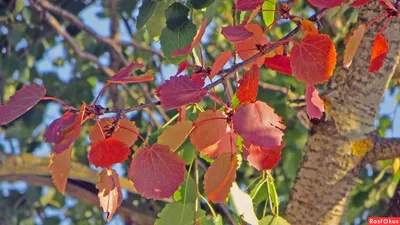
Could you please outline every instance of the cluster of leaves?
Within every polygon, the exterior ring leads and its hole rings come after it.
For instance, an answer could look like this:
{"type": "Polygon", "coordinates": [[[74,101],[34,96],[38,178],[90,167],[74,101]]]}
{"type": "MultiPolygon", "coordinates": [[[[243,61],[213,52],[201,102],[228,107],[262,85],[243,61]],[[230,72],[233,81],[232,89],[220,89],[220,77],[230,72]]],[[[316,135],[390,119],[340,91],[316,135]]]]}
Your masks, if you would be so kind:
{"type": "MultiPolygon", "coordinates": [[[[293,76],[306,84],[306,111],[310,119],[323,117],[324,105],[315,86],[329,80],[336,65],[336,49],[328,35],[320,34],[313,21],[290,15],[290,8],[283,4],[278,11],[283,19],[288,19],[301,25],[303,35],[300,41],[282,39],[271,43],[265,33],[276,22],[273,18],[275,7],[275,2],[260,0],[237,0],[236,10],[251,11],[250,16],[239,25],[222,27],[221,34],[234,46],[235,50],[221,53],[210,68],[203,65],[192,66],[185,60],[187,55],[199,45],[207,26],[207,19],[203,20],[196,35],[196,27],[188,17],[189,9],[183,4],[176,2],[165,8],[167,26],[162,30],[160,38],[162,49],[167,58],[176,63],[182,62],[177,73],[156,89],[162,108],[179,110],[179,118],[177,123],[164,129],[156,143],[151,143],[140,136],[135,123],[123,117],[120,112],[115,118],[100,118],[99,107],[96,103],[103,90],[111,83],[134,83],[153,80],[151,71],[141,76],[129,76],[133,71],[144,68],[141,63],[132,63],[111,78],[91,105],[83,104],[79,110],[63,103],[66,113],[52,123],[44,136],[47,143],[54,143],[49,168],[56,186],[64,194],[67,181],[73,143],[80,136],[82,124],[89,120],[95,120],[96,124],[90,128],[89,135],[92,145],[88,155],[89,163],[105,169],[100,172],[100,181],[96,186],[99,191],[98,197],[103,208],[110,220],[123,199],[118,174],[110,167],[114,164],[123,163],[131,154],[130,147],[134,145],[138,138],[142,138],[145,144],[135,152],[128,173],[137,191],[144,197],[159,200],[171,197],[178,189],[188,185],[189,179],[186,175],[186,164],[176,151],[188,138],[201,156],[212,162],[204,176],[204,191],[208,199],[214,203],[224,203],[230,192],[242,191],[234,184],[238,162],[238,153],[252,166],[259,171],[271,170],[278,163],[284,144],[282,139],[285,126],[275,110],[264,102],[257,100],[260,69],[263,66],[289,76],[293,76]],[[211,91],[213,86],[205,85],[207,78],[215,85],[222,80],[214,80],[218,75],[225,79],[233,72],[222,69],[236,53],[242,60],[245,71],[240,81],[232,103],[226,104],[211,91]],[[208,94],[223,106],[217,110],[216,102],[213,110],[202,110],[192,122],[186,115],[187,105],[194,105],[199,108],[198,103],[208,94]],[[252,22],[253,17],[261,10],[266,18],[266,29],[252,22]],[[196,71],[189,76],[180,74],[190,66],[196,71]],[[173,43],[182,34],[184,42],[173,43]],[[294,42],[290,50],[288,42],[294,42]]],[[[0,125],[8,124],[29,110],[41,100],[59,100],[45,96],[45,88],[36,84],[29,86],[25,85],[11,97],[9,102],[0,107],[0,125]]],[[[163,223],[170,211],[182,211],[194,209],[183,218],[193,223],[198,193],[194,193],[195,198],[190,199],[185,194],[185,204],[179,202],[169,203],[160,214],[159,225],[163,223]]],[[[388,48],[387,42],[380,30],[375,40],[371,57],[370,72],[378,71],[383,64],[388,48]]],[[[365,31],[374,21],[366,25],[361,25],[349,40],[345,52],[344,66],[349,66],[365,31]]],[[[163,3],[156,1],[144,1],[139,13],[137,28],[142,28],[151,18],[147,12],[153,12],[163,3]]],[[[340,5],[344,0],[327,1],[317,0],[309,0],[310,4],[319,7],[328,8],[340,5]]],[[[389,1],[379,0],[387,12],[388,22],[397,15],[397,11],[389,1]]],[[[194,9],[201,9],[209,5],[214,1],[199,1],[191,0],[194,9]]],[[[257,217],[243,213],[245,222],[258,221],[257,217]]],[[[370,1],[355,0],[350,6],[359,7],[370,1]]],[[[275,218],[265,217],[259,223],[269,224],[275,218]]],[[[199,210],[196,215],[199,221],[203,220],[204,212],[199,210]]],[[[261,183],[273,184],[269,175],[261,183]]],[[[235,64],[231,68],[237,68],[239,64],[235,64]]]]}

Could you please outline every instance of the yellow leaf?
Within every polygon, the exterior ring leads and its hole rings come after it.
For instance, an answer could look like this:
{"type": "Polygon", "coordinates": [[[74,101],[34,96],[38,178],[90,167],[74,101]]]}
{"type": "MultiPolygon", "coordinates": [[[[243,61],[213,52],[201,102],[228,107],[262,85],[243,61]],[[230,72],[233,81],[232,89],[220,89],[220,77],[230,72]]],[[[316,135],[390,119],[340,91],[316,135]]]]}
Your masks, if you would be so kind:
{"type": "Polygon", "coordinates": [[[168,127],[158,138],[158,144],[165,145],[169,147],[173,152],[177,150],[183,143],[186,139],[192,130],[193,129],[192,122],[193,121],[187,121],[187,120],[178,123],[174,125],[168,127]]]}
{"type": "Polygon", "coordinates": [[[115,170],[111,169],[103,169],[99,174],[100,180],[96,187],[99,191],[98,196],[100,204],[103,209],[107,214],[107,219],[108,223],[111,220],[117,209],[120,205],[122,201],[122,190],[119,181],[119,177],[115,170]]]}
{"type": "Polygon", "coordinates": [[[50,157],[50,161],[48,167],[50,173],[52,177],[52,180],[58,191],[62,193],[63,195],[65,192],[66,186],[68,178],[68,174],[70,166],[71,157],[72,149],[72,145],[70,145],[68,149],[59,154],[54,153],[51,153],[50,157]]]}
{"type": "Polygon", "coordinates": [[[353,58],[354,57],[364,35],[366,30],[366,25],[364,24],[362,24],[358,26],[358,27],[353,33],[349,39],[346,45],[343,58],[343,65],[346,69],[347,68],[351,65],[353,58]]]}

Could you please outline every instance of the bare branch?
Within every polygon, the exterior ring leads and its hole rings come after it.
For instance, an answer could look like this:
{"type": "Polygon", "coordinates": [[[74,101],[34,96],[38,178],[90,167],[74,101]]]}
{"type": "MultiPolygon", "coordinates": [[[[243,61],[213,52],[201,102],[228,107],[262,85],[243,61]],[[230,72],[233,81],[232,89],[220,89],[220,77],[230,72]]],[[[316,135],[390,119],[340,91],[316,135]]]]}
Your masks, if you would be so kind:
{"type": "Polygon", "coordinates": [[[385,138],[381,137],[376,132],[370,136],[372,139],[374,143],[374,145],[373,149],[369,151],[365,157],[367,162],[371,163],[380,160],[392,159],[398,157],[400,157],[400,138],[385,138]]]}

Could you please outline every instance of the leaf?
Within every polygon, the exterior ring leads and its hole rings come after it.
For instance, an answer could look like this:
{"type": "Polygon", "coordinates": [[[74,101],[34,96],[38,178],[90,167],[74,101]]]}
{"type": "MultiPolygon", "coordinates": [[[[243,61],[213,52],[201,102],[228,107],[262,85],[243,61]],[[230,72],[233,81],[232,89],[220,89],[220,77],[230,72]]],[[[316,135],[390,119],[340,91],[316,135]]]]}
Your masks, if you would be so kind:
{"type": "Polygon", "coordinates": [[[236,154],[225,153],[218,157],[211,165],[206,172],[204,176],[204,191],[210,201],[214,203],[223,203],[227,197],[232,184],[236,178],[236,172],[238,160],[236,154]]]}
{"type": "Polygon", "coordinates": [[[187,55],[192,49],[200,43],[201,39],[204,34],[207,25],[207,21],[205,20],[203,20],[200,28],[197,32],[197,33],[192,42],[192,43],[183,48],[176,51],[171,54],[172,57],[181,56],[187,55]]]}
{"type": "Polygon", "coordinates": [[[188,66],[189,65],[188,62],[182,62],[179,66],[177,73],[174,75],[176,76],[182,73],[188,66]]]}
{"type": "Polygon", "coordinates": [[[275,10],[276,6],[276,0],[267,0],[269,1],[265,1],[262,5],[262,12],[263,20],[265,24],[267,27],[271,25],[274,21],[275,10]]]}
{"type": "Polygon", "coordinates": [[[123,142],[113,137],[109,138],[103,139],[93,143],[89,152],[88,157],[90,163],[97,167],[101,167],[105,168],[118,163],[123,163],[128,157],[131,152],[128,146],[123,142]]]}
{"type": "MultiPolygon", "coordinates": [[[[247,149],[248,155],[244,157],[249,161],[250,165],[260,171],[265,170],[269,170],[276,166],[281,158],[281,150],[285,147],[284,143],[281,143],[280,145],[273,148],[263,148],[252,144],[248,145],[247,143],[247,149]]],[[[246,149],[245,146],[244,149],[246,149]]]]}
{"type": "Polygon", "coordinates": [[[86,107],[86,103],[83,103],[79,112],[74,121],[68,126],[64,128],[59,136],[59,140],[55,143],[55,145],[52,151],[58,154],[59,154],[68,149],[78,137],[79,137],[82,126],[84,119],[86,107]]]}
{"type": "Polygon", "coordinates": [[[218,73],[229,60],[232,56],[232,52],[230,51],[226,52],[222,52],[221,55],[216,58],[211,70],[209,77],[211,79],[213,79],[215,75],[219,74],[218,73]]]}
{"type": "Polygon", "coordinates": [[[291,57],[277,54],[272,57],[269,57],[265,58],[264,63],[265,66],[272,70],[291,76],[292,74],[292,69],[290,63],[290,58],[291,57]]]}
{"type": "Polygon", "coordinates": [[[234,182],[230,190],[230,205],[232,209],[232,211],[242,219],[249,224],[258,224],[258,220],[254,212],[253,202],[250,196],[239,188],[236,182],[234,182]]]}
{"type": "Polygon", "coordinates": [[[190,136],[190,141],[201,154],[207,156],[211,158],[215,158],[220,155],[224,153],[229,153],[234,154],[237,150],[234,141],[236,136],[231,136],[231,129],[225,119],[222,119],[227,117],[223,111],[219,110],[214,111],[210,110],[205,110],[207,111],[199,113],[198,118],[194,121],[195,127],[190,136]]]}
{"type": "MultiPolygon", "coordinates": [[[[123,119],[119,120],[118,126],[116,126],[110,137],[112,137],[124,143],[129,147],[135,143],[138,138],[139,128],[135,124],[135,122],[125,118],[121,118],[123,119]]],[[[102,128],[102,131],[97,124],[93,125],[89,130],[89,138],[92,143],[102,140],[107,136],[109,129],[113,126],[114,119],[110,118],[104,118],[99,121],[99,123],[102,128]]]]}
{"type": "Polygon", "coordinates": [[[386,38],[380,33],[375,37],[372,49],[372,52],[370,60],[369,72],[377,72],[383,65],[384,61],[386,58],[387,51],[389,50],[389,46],[386,38]]]}
{"type": "Polygon", "coordinates": [[[313,22],[309,20],[305,19],[301,19],[300,17],[301,27],[302,32],[306,35],[314,35],[318,34],[318,29],[315,27],[313,22]]]}
{"type": "Polygon", "coordinates": [[[324,103],[322,99],[319,97],[318,90],[316,90],[314,86],[310,85],[311,86],[307,86],[306,91],[306,111],[309,118],[312,119],[314,118],[319,119],[322,117],[324,111],[325,111],[324,107],[324,103]]]}
{"type": "Polygon", "coordinates": [[[366,25],[364,24],[360,24],[356,30],[353,33],[349,39],[346,45],[343,58],[343,65],[345,68],[349,68],[356,53],[362,40],[366,30],[366,25]]]}
{"type": "Polygon", "coordinates": [[[353,3],[352,3],[348,6],[355,7],[360,7],[369,3],[371,0],[354,0],[353,3]]]}
{"type": "Polygon", "coordinates": [[[158,200],[170,197],[179,187],[184,180],[185,168],[185,161],[178,156],[178,154],[173,152],[166,146],[158,144],[155,144],[150,147],[142,147],[137,152],[131,163],[128,173],[128,178],[132,180],[137,191],[143,196],[147,198],[151,198],[158,200]]]}
{"type": "Polygon", "coordinates": [[[245,25],[240,25],[236,26],[230,26],[222,27],[222,29],[221,33],[229,42],[234,43],[242,41],[247,39],[253,36],[254,34],[247,29],[246,29],[245,25]]]}
{"type": "Polygon", "coordinates": [[[295,45],[291,50],[290,63],[292,68],[292,72],[295,77],[299,80],[303,81],[308,85],[312,85],[322,83],[327,81],[332,75],[334,69],[336,65],[336,52],[335,47],[333,43],[330,39],[328,35],[322,34],[315,35],[307,35],[300,43],[295,45]]]}
{"type": "Polygon", "coordinates": [[[193,8],[197,9],[201,9],[209,6],[216,0],[190,0],[190,2],[193,8]]]}
{"type": "Polygon", "coordinates": [[[270,199],[272,204],[273,204],[274,208],[279,208],[280,202],[279,196],[278,196],[274,182],[273,176],[269,175],[267,177],[267,184],[269,188],[270,193],[269,193],[271,197],[270,199]]]}
{"type": "Polygon", "coordinates": [[[50,143],[54,143],[58,141],[61,134],[62,134],[62,130],[72,124],[75,120],[77,116],[77,114],[72,113],[68,111],[64,114],[64,115],[57,119],[52,122],[44,135],[45,141],[45,142],[50,143]]]}
{"type": "Polygon", "coordinates": [[[345,2],[345,0],[308,0],[310,4],[316,7],[323,8],[330,8],[342,5],[343,2],[345,2]]]}
{"type": "Polygon", "coordinates": [[[189,135],[192,129],[193,129],[192,122],[187,120],[185,120],[185,121],[177,123],[177,124],[170,126],[166,129],[164,131],[158,138],[157,144],[168,146],[173,152],[177,150],[184,142],[189,135]]]}
{"type": "Polygon", "coordinates": [[[196,185],[192,177],[186,173],[185,175],[186,179],[185,180],[181,185],[179,189],[174,193],[174,197],[175,201],[180,201],[184,203],[185,204],[190,203],[194,203],[196,200],[196,185]],[[177,199],[178,195],[180,197],[177,199]]]}
{"type": "Polygon", "coordinates": [[[284,218],[277,216],[268,215],[260,220],[258,224],[261,225],[290,225],[284,218]]]}
{"type": "Polygon", "coordinates": [[[242,11],[248,11],[256,9],[258,7],[263,4],[264,0],[237,0],[236,5],[236,9],[242,11]]]}
{"type": "Polygon", "coordinates": [[[59,154],[57,154],[53,152],[50,154],[50,161],[48,167],[48,169],[52,177],[53,184],[56,186],[57,190],[63,194],[65,194],[65,191],[68,178],[68,174],[70,166],[71,156],[72,150],[72,146],[69,146],[68,149],[59,154]]]}
{"type": "Polygon", "coordinates": [[[253,144],[257,146],[268,148],[274,148],[281,145],[283,133],[282,130],[286,128],[281,122],[281,118],[276,114],[274,113],[274,109],[270,107],[264,102],[258,101],[254,103],[248,103],[243,105],[238,108],[232,118],[235,132],[237,132],[244,140],[253,144]]]}
{"type": "Polygon", "coordinates": [[[35,83],[34,82],[31,86],[23,85],[22,88],[17,91],[14,95],[10,97],[10,100],[3,105],[0,106],[0,125],[5,125],[13,121],[25,113],[38,103],[45,94],[47,90],[42,86],[40,86],[35,83]]]}
{"type": "Polygon", "coordinates": [[[199,103],[207,93],[199,84],[192,80],[187,76],[173,76],[163,84],[157,88],[157,96],[160,98],[161,104],[165,109],[170,109],[193,103],[199,103]]]}
{"type": "Polygon", "coordinates": [[[107,214],[107,221],[110,222],[117,209],[121,204],[123,199],[122,196],[122,190],[119,181],[119,177],[115,170],[111,169],[104,169],[99,173],[100,179],[99,183],[96,184],[96,187],[99,191],[98,196],[100,204],[103,209],[107,214]]]}
{"type": "MultiPolygon", "coordinates": [[[[267,37],[259,25],[255,24],[249,24],[245,25],[245,27],[248,31],[252,32],[254,35],[247,39],[242,41],[233,43],[237,52],[242,60],[245,60],[253,56],[259,52],[258,47],[256,46],[261,46],[265,45],[269,42],[268,41],[267,37]]],[[[259,68],[260,67],[262,66],[264,62],[264,58],[268,56],[267,55],[263,55],[263,56],[254,61],[254,63],[248,65],[247,68],[251,68],[252,64],[256,64],[259,68]]]]}
{"type": "Polygon", "coordinates": [[[147,22],[153,14],[156,9],[157,5],[160,2],[156,0],[143,0],[142,4],[139,8],[139,13],[136,22],[136,29],[138,30],[142,28],[147,22]]]}
{"type": "Polygon", "coordinates": [[[146,72],[146,74],[139,76],[134,77],[130,76],[131,73],[135,71],[143,68],[144,66],[143,64],[134,62],[131,62],[128,66],[121,69],[118,73],[111,77],[110,82],[113,83],[135,83],[147,81],[150,81],[154,79],[152,71],[150,71],[146,72]]]}
{"type": "MultiPolygon", "coordinates": [[[[185,204],[181,202],[171,202],[173,203],[168,203],[158,215],[159,219],[156,220],[155,225],[188,225],[197,224],[197,222],[194,223],[194,212],[195,204],[193,203],[189,203],[185,204]]],[[[206,214],[203,210],[199,209],[196,214],[196,218],[202,217],[206,214]]]]}
{"type": "Polygon", "coordinates": [[[150,40],[152,40],[160,36],[162,30],[166,25],[166,17],[164,16],[165,12],[169,5],[171,1],[172,0],[169,0],[165,1],[158,1],[157,7],[156,8],[154,12],[146,24],[146,28],[149,34],[150,38],[150,40]]]}
{"type": "Polygon", "coordinates": [[[260,73],[259,68],[257,65],[253,65],[251,69],[251,70],[248,71],[244,73],[243,77],[238,81],[239,85],[237,89],[237,93],[236,94],[238,99],[242,104],[244,103],[251,102],[255,102],[257,97],[258,91],[258,85],[260,73]]]}

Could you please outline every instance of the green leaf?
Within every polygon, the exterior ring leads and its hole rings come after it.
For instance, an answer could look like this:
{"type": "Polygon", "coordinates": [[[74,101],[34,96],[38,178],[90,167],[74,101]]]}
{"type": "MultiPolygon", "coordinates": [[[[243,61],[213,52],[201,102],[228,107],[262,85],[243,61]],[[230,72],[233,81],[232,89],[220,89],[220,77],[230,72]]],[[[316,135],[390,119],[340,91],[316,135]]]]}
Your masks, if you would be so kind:
{"type": "Polygon", "coordinates": [[[169,6],[165,13],[166,19],[168,20],[172,20],[181,17],[187,17],[190,10],[185,6],[182,4],[178,2],[176,2],[169,6]]]}
{"type": "Polygon", "coordinates": [[[277,194],[276,188],[274,184],[274,180],[272,176],[270,175],[268,175],[267,180],[267,184],[269,188],[271,199],[271,201],[273,205],[276,209],[279,208],[280,200],[279,201],[279,196],[277,194]]]}
{"type": "Polygon", "coordinates": [[[194,203],[196,199],[196,185],[193,179],[190,175],[186,174],[185,175],[185,180],[181,185],[179,189],[174,193],[174,197],[175,201],[179,201],[185,203],[183,204],[190,203],[194,203]]]}
{"type": "MultiPolygon", "coordinates": [[[[194,208],[195,204],[193,203],[184,204],[181,202],[174,202],[166,205],[163,209],[158,215],[159,219],[156,220],[155,225],[193,225],[194,212],[194,208]]],[[[201,217],[205,216],[205,212],[203,210],[199,209],[196,214],[197,218],[201,218],[201,217]]]]}
{"type": "Polygon", "coordinates": [[[186,142],[181,148],[182,149],[178,151],[179,156],[181,156],[185,161],[188,166],[190,164],[194,161],[196,152],[195,148],[190,142],[186,142]]]}
{"type": "Polygon", "coordinates": [[[245,221],[250,224],[257,224],[258,219],[257,218],[254,212],[253,204],[252,199],[250,196],[239,188],[236,182],[234,182],[233,185],[230,190],[230,205],[232,209],[233,212],[240,217],[245,221]]]}
{"type": "Polygon", "coordinates": [[[149,34],[151,40],[152,40],[160,36],[162,30],[166,25],[166,20],[165,16],[163,16],[171,1],[172,0],[167,0],[167,2],[162,1],[158,3],[156,8],[153,14],[147,22],[146,24],[146,28],[149,34]]]}
{"type": "Polygon", "coordinates": [[[181,62],[186,59],[186,56],[172,57],[171,56],[172,53],[189,45],[192,41],[197,32],[196,27],[191,21],[188,21],[183,24],[176,30],[172,30],[167,27],[164,28],[161,33],[160,39],[162,50],[167,59],[171,61],[172,63],[177,64],[181,62]]]}
{"type": "Polygon", "coordinates": [[[255,204],[259,204],[267,199],[267,189],[265,185],[264,187],[265,181],[265,179],[260,179],[256,185],[253,188],[250,193],[251,198],[253,199],[253,203],[255,204]]]}
{"type": "Polygon", "coordinates": [[[138,30],[142,28],[148,21],[155,11],[159,2],[155,0],[143,0],[143,2],[139,9],[139,13],[137,18],[136,27],[138,30]]]}
{"type": "Polygon", "coordinates": [[[262,13],[264,22],[266,26],[268,26],[272,24],[274,20],[274,18],[275,12],[274,12],[276,4],[276,0],[268,0],[270,1],[265,1],[262,6],[263,13],[262,11],[262,13]]]}
{"type": "Polygon", "coordinates": [[[192,7],[196,9],[201,9],[209,6],[216,0],[192,0],[190,1],[192,6],[192,7]]]}
{"type": "Polygon", "coordinates": [[[218,7],[221,3],[221,0],[215,0],[214,3],[211,4],[207,9],[205,13],[204,18],[206,19],[207,23],[207,25],[211,22],[214,16],[216,15],[218,7]]]}
{"type": "Polygon", "coordinates": [[[259,225],[290,225],[286,220],[282,218],[283,217],[269,215],[263,218],[259,221],[259,225]]]}
{"type": "Polygon", "coordinates": [[[15,2],[15,6],[13,10],[13,15],[17,15],[23,10],[25,6],[24,4],[24,0],[16,0],[15,2]]]}

